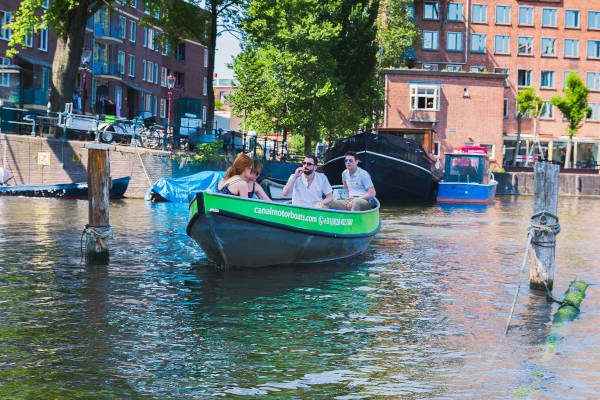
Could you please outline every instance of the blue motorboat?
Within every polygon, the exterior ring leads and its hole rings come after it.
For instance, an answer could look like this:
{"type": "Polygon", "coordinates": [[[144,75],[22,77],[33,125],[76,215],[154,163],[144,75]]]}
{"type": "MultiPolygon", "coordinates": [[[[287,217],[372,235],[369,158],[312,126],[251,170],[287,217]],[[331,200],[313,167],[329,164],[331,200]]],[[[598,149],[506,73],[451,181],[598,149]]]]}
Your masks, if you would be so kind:
{"type": "Polygon", "coordinates": [[[474,203],[478,204],[493,203],[495,196],[498,182],[494,180],[490,170],[490,163],[486,148],[477,146],[463,146],[455,149],[453,153],[445,153],[445,172],[443,181],[439,183],[437,199],[438,203],[474,203]]]}
{"type": "MultiPolygon", "coordinates": [[[[37,197],[49,197],[73,199],[88,199],[88,182],[76,182],[74,183],[47,185],[33,185],[11,186],[0,186],[0,196],[14,196],[37,197]]],[[[126,177],[118,178],[110,181],[109,194],[109,199],[118,199],[123,198],[131,178],[128,176],[126,177]]]]}

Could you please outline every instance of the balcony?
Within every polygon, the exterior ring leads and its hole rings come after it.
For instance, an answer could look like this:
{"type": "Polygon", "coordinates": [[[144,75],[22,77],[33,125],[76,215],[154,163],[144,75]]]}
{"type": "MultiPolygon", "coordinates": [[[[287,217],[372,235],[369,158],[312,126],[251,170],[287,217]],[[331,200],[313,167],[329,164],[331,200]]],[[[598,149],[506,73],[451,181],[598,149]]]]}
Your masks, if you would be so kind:
{"type": "Polygon", "coordinates": [[[96,23],[93,30],[95,38],[98,39],[105,39],[115,41],[122,42],[123,38],[123,27],[119,26],[112,26],[108,27],[104,24],[96,23]]]}
{"type": "Polygon", "coordinates": [[[39,105],[46,106],[48,102],[47,93],[48,95],[48,90],[36,89],[29,88],[23,90],[23,103],[29,105],[39,105]]]}
{"type": "Polygon", "coordinates": [[[102,61],[94,61],[92,70],[94,75],[103,75],[111,77],[116,77],[121,78],[122,74],[121,73],[121,66],[118,64],[114,64],[102,61]]]}

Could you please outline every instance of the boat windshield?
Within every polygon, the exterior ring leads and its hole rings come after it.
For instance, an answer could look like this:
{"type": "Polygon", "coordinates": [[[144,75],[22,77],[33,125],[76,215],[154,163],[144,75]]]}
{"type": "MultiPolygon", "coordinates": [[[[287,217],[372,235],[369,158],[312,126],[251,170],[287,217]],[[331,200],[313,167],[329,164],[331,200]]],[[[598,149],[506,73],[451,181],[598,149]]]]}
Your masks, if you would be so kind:
{"type": "Polygon", "coordinates": [[[484,157],[476,155],[455,154],[447,154],[445,165],[446,165],[444,182],[476,183],[483,183],[484,157]]]}

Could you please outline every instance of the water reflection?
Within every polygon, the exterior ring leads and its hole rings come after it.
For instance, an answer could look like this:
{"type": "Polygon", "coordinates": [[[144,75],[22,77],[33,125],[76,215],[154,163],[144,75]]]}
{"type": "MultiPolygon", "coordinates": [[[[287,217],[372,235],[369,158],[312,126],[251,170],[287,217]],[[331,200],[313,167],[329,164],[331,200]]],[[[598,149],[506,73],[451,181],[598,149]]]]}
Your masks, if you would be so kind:
{"type": "Polygon", "coordinates": [[[549,353],[544,346],[556,307],[528,290],[525,281],[508,338],[501,337],[514,292],[525,243],[524,233],[531,213],[531,197],[501,197],[492,206],[472,207],[443,206],[383,208],[383,227],[366,254],[348,261],[308,266],[218,270],[185,233],[187,208],[179,204],[150,204],[132,199],[111,203],[111,219],[116,235],[110,242],[111,262],[107,267],[80,266],[80,232],[87,219],[87,202],[40,199],[0,199],[0,364],[0,398],[9,398],[219,398],[277,399],[284,398],[455,398],[528,396],[534,398],[591,398],[600,396],[595,383],[600,373],[597,351],[598,301],[594,291],[599,275],[594,265],[600,256],[596,241],[600,228],[588,222],[600,218],[600,202],[593,199],[560,198],[560,214],[563,231],[558,238],[555,294],[561,294],[575,276],[592,284],[578,320],[563,331],[555,353],[549,353]]]}

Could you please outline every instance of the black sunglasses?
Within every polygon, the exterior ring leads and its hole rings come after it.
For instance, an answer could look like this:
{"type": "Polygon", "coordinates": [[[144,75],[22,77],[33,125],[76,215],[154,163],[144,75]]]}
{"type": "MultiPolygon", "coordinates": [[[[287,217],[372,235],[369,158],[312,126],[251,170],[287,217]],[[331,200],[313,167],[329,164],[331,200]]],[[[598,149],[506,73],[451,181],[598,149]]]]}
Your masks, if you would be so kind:
{"type": "Polygon", "coordinates": [[[313,166],[315,165],[314,163],[306,162],[302,162],[303,167],[304,166],[310,166],[308,167],[313,166]]]}

